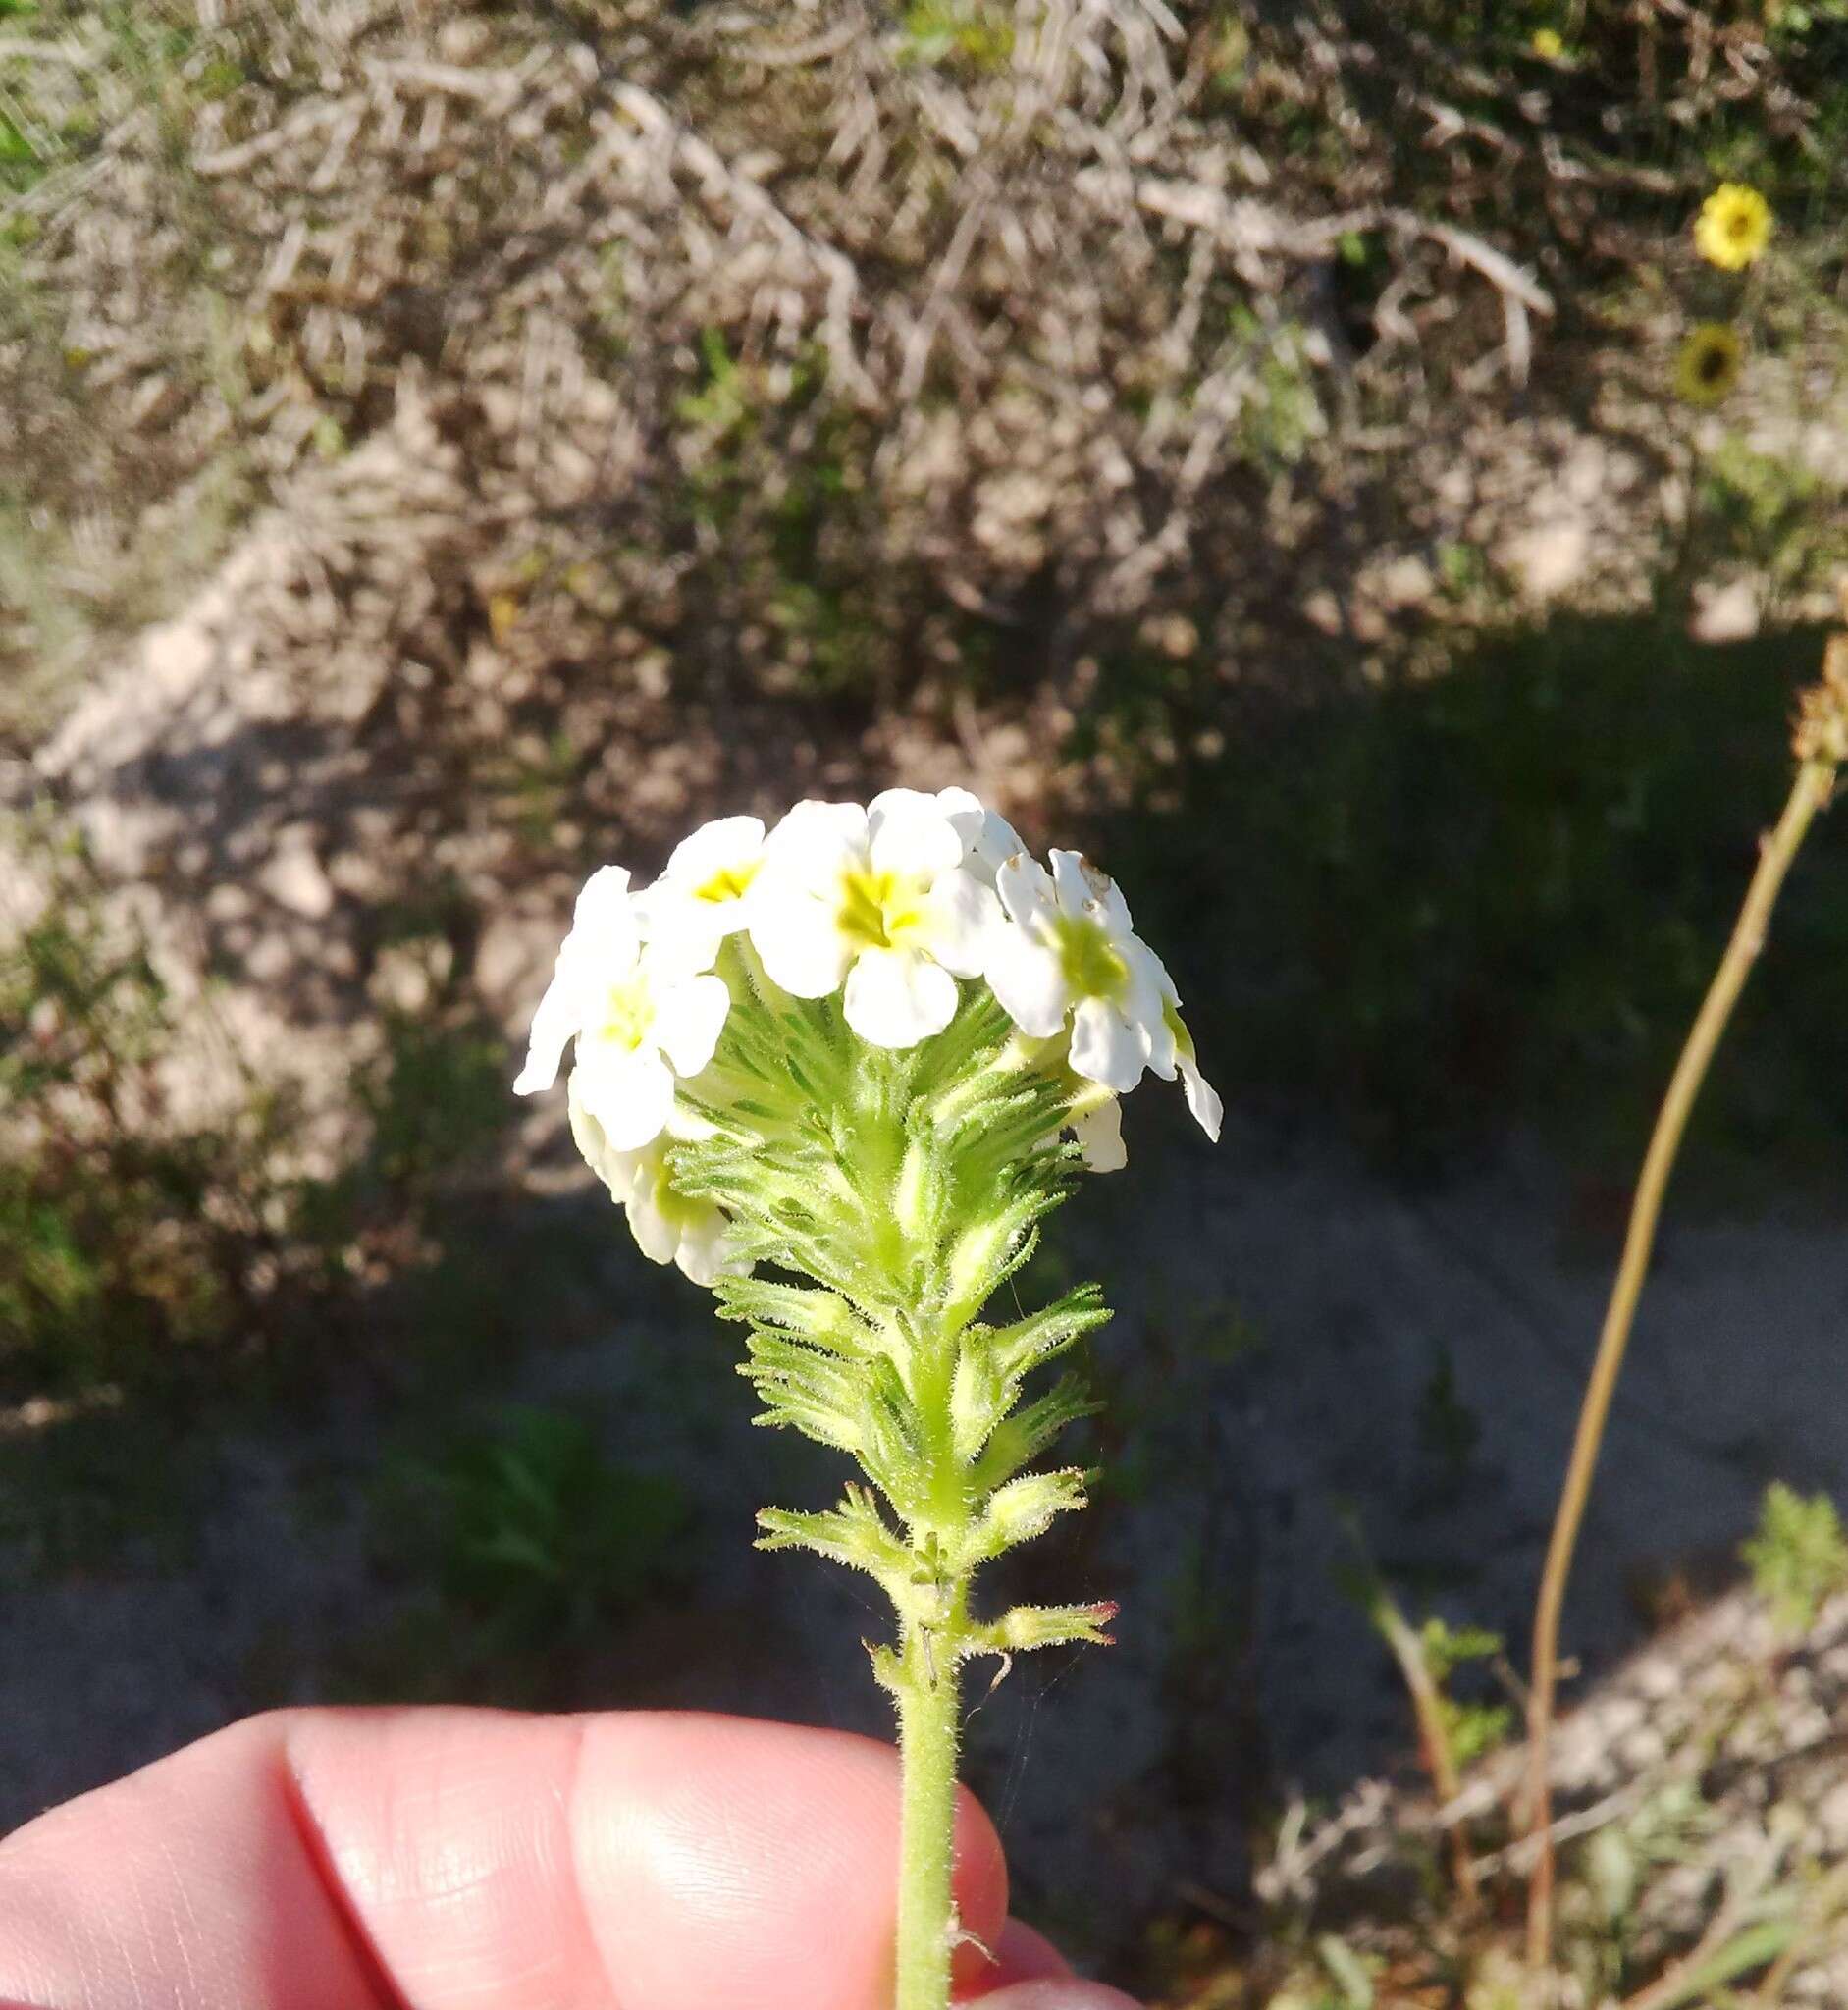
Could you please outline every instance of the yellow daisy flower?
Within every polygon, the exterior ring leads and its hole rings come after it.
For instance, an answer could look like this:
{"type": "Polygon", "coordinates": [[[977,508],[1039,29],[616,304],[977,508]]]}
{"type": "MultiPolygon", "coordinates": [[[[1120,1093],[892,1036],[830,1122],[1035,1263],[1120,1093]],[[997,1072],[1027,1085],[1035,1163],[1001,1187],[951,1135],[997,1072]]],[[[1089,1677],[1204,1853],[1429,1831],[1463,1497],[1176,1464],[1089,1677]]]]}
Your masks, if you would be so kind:
{"type": "Polygon", "coordinates": [[[1721,322],[1698,324],[1684,339],[1677,356],[1674,375],[1675,391],[1680,397],[1694,405],[1711,408],[1720,403],[1737,386],[1742,372],[1745,352],[1743,343],[1734,330],[1721,322]]]}
{"type": "Polygon", "coordinates": [[[1559,33],[1551,27],[1542,27],[1534,31],[1530,40],[1530,52],[1538,58],[1551,62],[1560,61],[1565,53],[1565,44],[1559,33]]]}
{"type": "Polygon", "coordinates": [[[1765,249],[1773,228],[1772,212],[1766,198],[1750,185],[1727,183],[1716,188],[1703,205],[1694,225],[1695,246],[1700,255],[1710,263],[1724,270],[1737,271],[1755,262],[1765,249]]]}

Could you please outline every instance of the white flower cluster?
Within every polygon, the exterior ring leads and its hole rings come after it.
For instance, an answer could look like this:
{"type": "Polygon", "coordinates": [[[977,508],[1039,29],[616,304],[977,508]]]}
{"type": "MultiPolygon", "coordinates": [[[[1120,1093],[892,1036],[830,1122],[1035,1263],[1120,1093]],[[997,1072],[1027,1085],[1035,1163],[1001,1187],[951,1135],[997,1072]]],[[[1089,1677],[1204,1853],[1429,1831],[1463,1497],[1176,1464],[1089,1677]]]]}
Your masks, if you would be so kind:
{"type": "Polygon", "coordinates": [[[710,821],[677,846],[658,882],[637,891],[623,868],[602,868],[586,884],[536,1018],[516,1092],[531,1095],[554,1084],[567,1043],[576,1042],[569,1102],[575,1137],[627,1214],[644,1252],[709,1285],[725,1265],[724,1221],[716,1208],[675,1195],[664,1169],[667,1143],[691,1133],[675,1087],[709,1068],[735,998],[718,967],[728,936],[745,933],[767,979],[798,999],[841,995],[846,1025],[871,1046],[905,1050],[945,1030],[959,1007],[959,980],[984,980],[1041,1065],[1075,1077],[1070,1125],[1093,1170],[1124,1164],[1117,1100],[1148,1072],[1183,1083],[1189,1109],[1211,1138],[1220,1135],[1221,1101],[1200,1074],[1173,980],[1157,956],[1135,933],[1121,890],[1075,852],[1052,851],[1049,871],[1030,856],[1008,823],[964,788],[929,794],[898,787],[860,804],[803,801],[771,831],[753,816],[710,821]]]}

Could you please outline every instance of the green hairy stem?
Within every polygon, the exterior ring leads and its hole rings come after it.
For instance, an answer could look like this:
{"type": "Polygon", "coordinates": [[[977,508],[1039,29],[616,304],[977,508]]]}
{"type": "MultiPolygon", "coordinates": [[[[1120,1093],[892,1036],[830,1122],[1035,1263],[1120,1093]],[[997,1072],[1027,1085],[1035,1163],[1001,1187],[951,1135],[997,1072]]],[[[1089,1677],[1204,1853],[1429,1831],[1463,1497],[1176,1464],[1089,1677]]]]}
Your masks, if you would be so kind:
{"type": "MultiPolygon", "coordinates": [[[[921,1653],[895,1685],[903,1771],[897,1945],[896,2010],[937,2010],[948,2001],[955,1928],[952,1878],[960,1685],[955,1667],[935,1667],[921,1653]]],[[[903,1659],[909,1662],[917,1648],[911,1642],[903,1659]]]]}
{"type": "Polygon", "coordinates": [[[1075,1374],[1030,1395],[1027,1382],[1108,1316],[1094,1286],[997,1327],[979,1315],[1032,1253],[1038,1222],[1068,1195],[1080,1163],[1076,1147],[1058,1141],[1074,1084],[1036,1062],[986,990],[971,987],[949,1028],[914,1049],[871,1048],[846,1030],[837,1000],[793,1000],[768,981],[746,944],[727,947],[735,995],[749,984],[750,1008],[732,1012],[712,1068],[687,1098],[712,1135],[673,1149],[674,1186],[723,1208],[750,1274],[719,1279],[719,1312],[749,1327],[748,1375],[764,1406],[758,1422],[795,1429],[855,1458],[865,1479],[826,1511],[764,1510],[761,1546],[809,1549],[872,1575],[893,1601],[898,1644],[871,1649],[875,1676],[895,1699],[903,1769],[896,2010],[944,2010],[958,1927],[950,1888],[962,1664],[971,1657],[1107,1638],[1111,1607],[1017,1608],[985,1620],[971,1609],[972,1582],[980,1566],[1086,1503],[1080,1469],[1029,1470],[1068,1423],[1091,1408],[1075,1374]]]}

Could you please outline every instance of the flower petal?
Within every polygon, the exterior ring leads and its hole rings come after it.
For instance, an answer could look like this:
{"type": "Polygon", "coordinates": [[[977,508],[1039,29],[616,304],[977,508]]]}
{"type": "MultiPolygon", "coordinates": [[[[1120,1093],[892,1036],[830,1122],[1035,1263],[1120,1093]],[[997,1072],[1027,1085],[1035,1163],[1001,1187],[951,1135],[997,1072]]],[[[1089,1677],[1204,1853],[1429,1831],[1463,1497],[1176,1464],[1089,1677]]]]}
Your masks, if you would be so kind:
{"type": "Polygon", "coordinates": [[[935,802],[956,830],[964,845],[963,868],[985,885],[992,886],[1001,866],[1024,849],[1021,839],[1004,818],[981,803],[970,790],[951,786],[938,792],[935,802]]]}
{"type": "Polygon", "coordinates": [[[645,1170],[638,1178],[627,1208],[629,1224],[639,1248],[651,1261],[664,1265],[675,1260],[681,1243],[681,1231],[678,1223],[660,1203],[659,1191],[660,1176],[645,1170]]]}
{"type": "Polygon", "coordinates": [[[744,1268],[733,1257],[729,1247],[728,1221],[716,1206],[703,1206],[689,1213],[681,1225],[674,1263],[692,1283],[711,1289],[721,1275],[744,1268]]]}
{"type": "Polygon", "coordinates": [[[1130,909],[1118,883],[1109,874],[1083,861],[1084,875],[1100,918],[1113,938],[1119,941],[1133,934],[1134,925],[1130,909]]]}
{"type": "Polygon", "coordinates": [[[600,869],[587,880],[576,901],[572,926],[559,949],[553,978],[536,1010],[530,1033],[527,1058],[514,1084],[515,1092],[525,1096],[551,1087],[555,1081],[566,1043],[583,1028],[590,1003],[605,984],[617,981],[633,969],[640,947],[641,932],[626,869],[611,866],[600,869]]]}
{"type": "Polygon", "coordinates": [[[850,1028],[873,1045],[891,1049],[907,1048],[942,1030],[955,1014],[959,995],[954,978],[932,960],[913,950],[873,949],[861,953],[847,979],[843,1012],[850,1028]]]}
{"type": "Polygon", "coordinates": [[[1005,924],[997,895],[968,871],[958,868],[939,875],[925,899],[926,938],[932,957],[955,976],[972,979],[981,975],[993,940],[1005,924]]]}
{"type": "Polygon", "coordinates": [[[927,879],[956,869],[962,862],[965,844],[934,797],[910,789],[898,788],[885,791],[868,807],[868,831],[871,861],[876,872],[911,874],[927,879]]]}
{"type": "Polygon", "coordinates": [[[990,939],[984,975],[997,1000],[1023,1033],[1037,1039],[1050,1038],[1062,1029],[1071,999],[1061,961],[1055,952],[1032,939],[1023,927],[1002,926],[990,939]]]}
{"type": "Polygon", "coordinates": [[[669,984],[660,995],[655,1025],[660,1046],[680,1078],[696,1077],[710,1062],[731,1006],[730,994],[723,980],[714,976],[699,976],[669,984]]]}
{"type": "Polygon", "coordinates": [[[635,1050],[607,1043],[593,1043],[581,1049],[575,1074],[582,1077],[581,1093],[584,1108],[602,1129],[609,1148],[619,1152],[634,1152],[653,1142],[664,1129],[673,1106],[674,1077],[660,1053],[648,1046],[635,1050]]]}
{"type": "Polygon", "coordinates": [[[1036,933],[1047,933],[1057,911],[1056,889],[1049,873],[1030,855],[1023,851],[1009,858],[996,873],[996,890],[1006,912],[1014,922],[1036,933]]]}
{"type": "Polygon", "coordinates": [[[752,816],[737,816],[710,820],[678,843],[670,856],[662,878],[699,886],[715,874],[755,861],[763,850],[766,829],[762,820],[752,816]]]}
{"type": "Polygon", "coordinates": [[[1103,1099],[1097,1106],[1071,1117],[1069,1126],[1083,1154],[1084,1163],[1091,1171],[1102,1173],[1120,1170],[1128,1164],[1128,1156],[1122,1134],[1121,1102],[1115,1095],[1103,1099]]]}
{"type": "Polygon", "coordinates": [[[688,975],[711,971],[726,935],[747,921],[742,900],[713,905],[692,898],[680,886],[662,880],[638,897],[646,934],[648,955],[660,969],[688,975]]]}
{"type": "Polygon", "coordinates": [[[1099,997],[1082,999],[1074,1010],[1070,1064],[1075,1073],[1122,1094],[1135,1087],[1144,1071],[1149,1048],[1148,1034],[1141,1025],[1132,1023],[1118,1009],[1099,997]]]}
{"type": "Polygon", "coordinates": [[[1084,918],[1095,896],[1093,888],[1086,874],[1084,858],[1079,852],[1054,848],[1048,855],[1057,905],[1064,914],[1073,919],[1084,918]]]}
{"type": "Polygon", "coordinates": [[[1179,1017],[1179,991],[1159,955],[1139,941],[1136,945],[1145,961],[1141,975],[1151,979],[1161,1007],[1148,1023],[1150,1045],[1148,1067],[1163,1081],[1175,1079],[1179,1043],[1177,1029],[1185,1035],[1185,1029],[1179,1017]]]}
{"type": "Polygon", "coordinates": [[[938,790],[932,800],[937,811],[949,820],[963,839],[967,850],[976,839],[988,813],[978,797],[972,791],[958,784],[938,790]]]}
{"type": "Polygon", "coordinates": [[[584,936],[608,953],[613,960],[632,962],[640,938],[634,923],[629,871],[617,866],[606,866],[593,873],[580,891],[575,905],[571,934],[584,936]],[[625,938],[630,945],[625,956],[620,951],[625,938]]]}
{"type": "Polygon", "coordinates": [[[831,908],[807,891],[771,886],[754,906],[750,926],[751,939],[771,980],[796,997],[815,998],[829,995],[840,987],[852,960],[852,946],[841,934],[831,908]]]}
{"type": "Polygon", "coordinates": [[[612,1149],[601,1125],[584,1105],[580,1071],[574,1070],[567,1085],[567,1111],[571,1133],[582,1156],[618,1204],[627,1205],[632,1190],[641,1155],[612,1149]]]}
{"type": "Polygon", "coordinates": [[[1113,946],[1127,968],[1127,980],[1114,1001],[1121,1014],[1143,1031],[1150,1056],[1155,1052],[1164,1018],[1164,971],[1153,951],[1137,937],[1131,934],[1113,937],[1113,946]]]}
{"type": "Polygon", "coordinates": [[[765,871],[787,882],[817,885],[827,883],[857,857],[864,856],[868,842],[868,812],[860,804],[807,799],[792,808],[765,841],[765,871]]]}
{"type": "Polygon", "coordinates": [[[582,985],[577,980],[579,973],[567,967],[561,951],[559,967],[537,1007],[530,1031],[526,1060],[513,1084],[515,1093],[525,1096],[551,1088],[556,1080],[565,1047],[579,1030],[582,1022],[582,985]]]}
{"type": "Polygon", "coordinates": [[[1193,1059],[1183,1057],[1180,1062],[1180,1073],[1188,1109],[1210,1140],[1216,1143],[1220,1138],[1223,1117],[1223,1105],[1219,1095],[1206,1081],[1193,1059]]]}
{"type": "Polygon", "coordinates": [[[1087,917],[1100,923],[1118,947],[1134,933],[1134,923],[1126,900],[1115,880],[1078,852],[1055,850],[1049,854],[1060,909],[1072,918],[1087,917]]]}

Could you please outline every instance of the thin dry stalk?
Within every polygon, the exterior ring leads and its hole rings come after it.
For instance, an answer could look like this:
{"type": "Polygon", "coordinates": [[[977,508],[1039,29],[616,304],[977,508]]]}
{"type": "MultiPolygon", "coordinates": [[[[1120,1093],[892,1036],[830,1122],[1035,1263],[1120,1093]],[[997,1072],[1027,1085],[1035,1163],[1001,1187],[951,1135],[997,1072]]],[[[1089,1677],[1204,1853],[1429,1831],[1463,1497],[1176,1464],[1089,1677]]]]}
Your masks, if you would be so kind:
{"type": "Polygon", "coordinates": [[[1848,741],[1848,636],[1835,636],[1826,649],[1822,680],[1806,694],[1796,738],[1798,770],[1776,827],[1762,843],[1760,860],[1724,954],[1684,1045],[1658,1116],[1637,1187],[1620,1262],[1582,1406],[1539,1591],[1534,1625],[1527,1775],[1527,1825],[1537,1845],[1529,1890],[1526,1954],[1536,1976],[1549,1966],[1552,1946],[1555,1874],[1551,1801],[1551,1734],[1557,1695],[1559,1626],[1566,1586],[1610,1410],[1648,1270],[1664,1193],[1692,1110],[1722,1034],[1764,944],[1779,892],[1818,811],[1827,804],[1848,741]]]}

